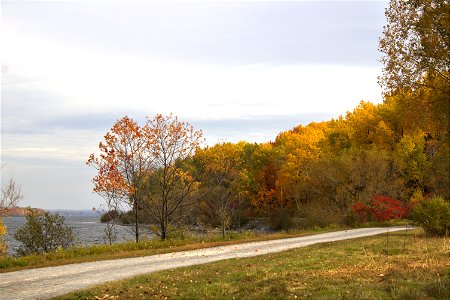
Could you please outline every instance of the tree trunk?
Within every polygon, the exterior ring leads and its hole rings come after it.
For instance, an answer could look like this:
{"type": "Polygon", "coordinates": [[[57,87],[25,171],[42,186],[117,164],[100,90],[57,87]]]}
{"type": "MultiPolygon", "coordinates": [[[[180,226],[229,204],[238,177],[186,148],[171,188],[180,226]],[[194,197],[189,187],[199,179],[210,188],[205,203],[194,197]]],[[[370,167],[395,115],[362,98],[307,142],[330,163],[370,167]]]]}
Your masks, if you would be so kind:
{"type": "Polygon", "coordinates": [[[164,241],[166,238],[167,231],[165,223],[164,216],[161,222],[161,234],[160,236],[162,241],[164,241]]]}
{"type": "Polygon", "coordinates": [[[222,220],[222,237],[225,238],[225,222],[226,221],[222,220]]]}
{"type": "Polygon", "coordinates": [[[138,213],[138,204],[136,200],[134,200],[135,219],[135,240],[137,244],[139,241],[139,230],[138,213]]]}

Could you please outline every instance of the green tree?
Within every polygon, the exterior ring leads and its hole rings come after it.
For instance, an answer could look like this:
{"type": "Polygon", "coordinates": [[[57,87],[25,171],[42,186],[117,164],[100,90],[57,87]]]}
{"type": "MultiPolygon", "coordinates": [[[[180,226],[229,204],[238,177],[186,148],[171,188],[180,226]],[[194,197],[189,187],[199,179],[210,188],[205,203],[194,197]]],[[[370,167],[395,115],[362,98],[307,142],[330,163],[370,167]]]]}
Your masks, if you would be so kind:
{"type": "Polygon", "coordinates": [[[19,255],[37,254],[55,251],[60,247],[63,248],[67,248],[73,245],[75,241],[75,237],[73,233],[72,228],[65,225],[64,221],[65,221],[64,217],[57,214],[51,214],[48,212],[41,214],[31,211],[29,215],[27,215],[25,225],[17,230],[14,235],[15,239],[22,243],[22,244],[18,250],[19,255]]]}

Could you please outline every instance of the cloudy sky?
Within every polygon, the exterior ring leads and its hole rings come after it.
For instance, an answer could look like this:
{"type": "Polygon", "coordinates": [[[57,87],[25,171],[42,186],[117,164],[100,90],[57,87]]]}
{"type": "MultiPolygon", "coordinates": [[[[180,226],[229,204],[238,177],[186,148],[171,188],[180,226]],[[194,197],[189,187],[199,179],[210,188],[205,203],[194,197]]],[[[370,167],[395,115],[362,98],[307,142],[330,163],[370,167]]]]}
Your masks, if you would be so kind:
{"type": "Polygon", "coordinates": [[[148,116],[173,113],[203,131],[208,143],[245,140],[258,143],[273,140],[279,132],[300,124],[330,119],[350,111],[362,100],[378,103],[382,101],[377,79],[381,72],[377,47],[385,20],[384,13],[386,1],[292,1],[286,2],[244,1],[177,1],[2,1],[1,16],[2,66],[1,85],[1,143],[2,177],[2,187],[11,176],[20,184],[25,198],[20,205],[47,208],[88,209],[101,203],[101,199],[91,192],[95,171],[84,164],[89,154],[95,151],[103,136],[118,118],[127,115],[141,122],[148,116]]]}

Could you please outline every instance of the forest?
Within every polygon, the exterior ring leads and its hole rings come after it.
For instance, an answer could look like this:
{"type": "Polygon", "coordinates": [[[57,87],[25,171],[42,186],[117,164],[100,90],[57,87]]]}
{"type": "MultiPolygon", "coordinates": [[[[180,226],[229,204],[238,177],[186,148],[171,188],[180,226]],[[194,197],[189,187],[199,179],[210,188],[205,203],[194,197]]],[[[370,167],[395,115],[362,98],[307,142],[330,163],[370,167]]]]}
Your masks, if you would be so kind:
{"type": "Polygon", "coordinates": [[[141,125],[127,116],[117,121],[100,144],[100,156],[92,155],[87,163],[99,171],[93,181],[95,185],[94,191],[105,197],[111,220],[123,210],[131,209],[127,216],[129,222],[134,222],[136,242],[139,238],[138,222],[157,224],[156,231],[164,240],[171,229],[185,224],[220,228],[224,236],[227,229],[238,229],[257,220],[264,222],[274,230],[343,224],[351,226],[364,221],[383,221],[395,218],[408,218],[413,206],[434,197],[449,201],[449,101],[450,29],[449,4],[444,1],[399,1],[393,0],[386,11],[387,22],[379,46],[382,54],[383,74],[379,79],[384,95],[384,103],[376,104],[363,101],[352,111],[335,119],[298,126],[278,134],[273,141],[265,143],[238,142],[218,144],[201,148],[202,132],[173,116],[158,115],[141,125]]]}

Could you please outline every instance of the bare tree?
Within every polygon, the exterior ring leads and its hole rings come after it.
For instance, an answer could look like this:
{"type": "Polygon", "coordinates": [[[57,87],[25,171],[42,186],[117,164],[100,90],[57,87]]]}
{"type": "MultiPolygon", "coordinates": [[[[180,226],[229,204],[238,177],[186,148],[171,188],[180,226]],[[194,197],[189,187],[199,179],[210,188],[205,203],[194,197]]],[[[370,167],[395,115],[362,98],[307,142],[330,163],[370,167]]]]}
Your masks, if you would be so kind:
{"type": "MultiPolygon", "coordinates": [[[[105,199],[106,201],[106,213],[103,214],[101,218],[101,222],[104,222],[106,226],[104,230],[104,238],[105,242],[107,242],[111,245],[117,238],[117,230],[116,226],[119,220],[119,211],[120,211],[119,207],[121,203],[115,196],[114,198],[114,193],[108,194],[105,199]]],[[[133,230],[134,232],[134,227],[131,227],[133,230]]]]}
{"type": "Polygon", "coordinates": [[[21,186],[15,182],[15,180],[11,178],[8,182],[5,187],[1,189],[0,210],[0,216],[5,214],[8,210],[9,209],[17,205],[23,198],[23,196],[21,192],[21,186]]]}
{"type": "MultiPolygon", "coordinates": [[[[14,179],[10,178],[8,182],[5,187],[1,188],[0,209],[0,217],[6,214],[10,208],[15,207],[22,198],[23,200],[23,196],[21,192],[21,187],[16,183],[14,179]]],[[[0,220],[0,256],[6,254],[7,250],[7,246],[3,239],[3,235],[6,234],[6,228],[3,224],[1,217],[0,220]]],[[[6,163],[1,166],[2,170],[6,163]]]]}

